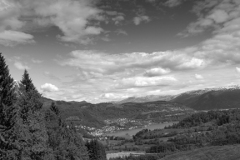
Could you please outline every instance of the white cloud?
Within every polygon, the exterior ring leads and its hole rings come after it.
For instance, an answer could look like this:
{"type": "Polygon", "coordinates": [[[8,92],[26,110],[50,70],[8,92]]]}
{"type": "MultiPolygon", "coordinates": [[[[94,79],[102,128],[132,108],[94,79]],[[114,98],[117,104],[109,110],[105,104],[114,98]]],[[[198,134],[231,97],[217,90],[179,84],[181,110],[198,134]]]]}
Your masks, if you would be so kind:
{"type": "Polygon", "coordinates": [[[12,7],[10,2],[6,0],[0,0],[0,11],[3,11],[8,9],[12,7]]]}
{"type": "Polygon", "coordinates": [[[103,53],[95,51],[87,50],[80,50],[71,52],[71,58],[60,61],[59,63],[64,66],[72,66],[77,67],[82,70],[90,74],[111,75],[123,73],[124,74],[132,74],[132,72],[143,74],[147,72],[151,72],[166,74],[171,70],[175,70],[194,69],[206,67],[206,63],[204,59],[196,58],[189,55],[185,53],[185,50],[176,52],[172,51],[160,52],[147,53],[141,52],[132,53],[116,54],[111,54],[103,53]],[[152,71],[146,71],[150,69],[152,71]]]}
{"type": "Polygon", "coordinates": [[[116,100],[123,99],[129,97],[125,94],[124,96],[124,94],[114,93],[105,93],[101,95],[100,94],[100,98],[108,101],[111,100],[116,100]]]}
{"type": "Polygon", "coordinates": [[[162,77],[139,77],[125,78],[120,81],[119,85],[120,87],[125,86],[130,87],[128,86],[136,87],[140,87],[153,86],[164,85],[162,86],[167,85],[172,85],[170,84],[177,81],[177,79],[171,76],[164,76],[162,77]]]}
{"type": "MultiPolygon", "coordinates": [[[[229,27],[226,25],[234,21],[239,18],[240,14],[240,9],[239,11],[240,4],[238,0],[231,1],[207,0],[203,2],[197,2],[193,9],[193,12],[197,14],[198,18],[199,17],[197,21],[190,24],[189,25],[185,31],[178,35],[187,36],[194,34],[197,34],[203,32],[208,28],[212,28],[216,30],[215,32],[218,32],[220,28],[220,31],[229,27]]],[[[235,26],[235,29],[239,28],[239,26],[235,26]]],[[[236,23],[235,25],[240,25],[236,23]]]]}
{"type": "Polygon", "coordinates": [[[174,7],[179,6],[182,2],[184,0],[167,0],[164,4],[169,7],[174,7]]]}
{"type": "Polygon", "coordinates": [[[55,86],[55,85],[48,83],[46,83],[42,85],[41,88],[43,91],[44,92],[54,92],[59,91],[58,87],[55,86]]]}
{"type": "Polygon", "coordinates": [[[135,25],[138,25],[143,22],[149,22],[150,20],[151,19],[147,16],[144,15],[140,16],[134,17],[133,21],[135,25]]]}
{"type": "Polygon", "coordinates": [[[98,24],[94,23],[89,23],[95,21],[102,21],[105,19],[100,14],[102,11],[95,6],[91,0],[83,0],[79,1],[71,0],[57,0],[59,1],[51,0],[21,0],[17,1],[13,0],[9,1],[1,0],[0,3],[1,4],[0,11],[0,20],[1,24],[0,29],[1,32],[9,28],[14,31],[19,31],[23,29],[29,25],[37,25],[40,27],[44,27],[47,25],[52,25],[58,27],[62,31],[63,35],[58,36],[61,40],[65,41],[81,43],[85,43],[90,42],[89,36],[99,35],[103,30],[98,24]],[[29,21],[24,21],[22,17],[27,17],[29,21]]]}
{"type": "Polygon", "coordinates": [[[128,36],[126,35],[128,35],[127,32],[121,29],[118,29],[115,31],[117,35],[121,35],[120,34],[128,36]]]}
{"type": "MultiPolygon", "coordinates": [[[[105,53],[89,50],[81,50],[70,52],[72,53],[58,62],[62,65],[77,68],[72,76],[70,81],[63,83],[60,91],[56,95],[59,97],[63,97],[69,100],[86,100],[94,102],[117,100],[127,96],[144,96],[150,94],[175,94],[189,90],[215,86],[219,87],[232,82],[238,85],[239,81],[234,73],[233,66],[236,67],[235,73],[240,71],[239,65],[240,61],[240,23],[239,12],[236,7],[240,5],[238,0],[235,1],[231,4],[225,5],[229,1],[208,0],[202,2],[202,6],[192,9],[199,17],[197,21],[192,23],[188,26],[186,34],[201,33],[210,27],[214,30],[212,36],[208,39],[194,46],[176,50],[148,53],[143,52],[123,53],[117,54],[105,53]],[[200,74],[194,73],[204,73],[204,77],[200,74]],[[219,2],[224,2],[220,6],[219,2]],[[208,11],[203,9],[208,7],[208,11]]],[[[119,15],[113,11],[112,16],[119,15]]],[[[137,21],[137,25],[143,21],[137,21]]]]}
{"type": "MultiPolygon", "coordinates": [[[[218,12],[214,12],[216,9],[212,6],[213,9],[203,15],[202,13],[196,13],[202,16],[197,23],[191,23],[198,27],[191,28],[197,32],[202,32],[208,27],[220,24],[214,31],[212,37],[194,46],[181,49],[162,52],[156,52],[150,53],[140,52],[113,54],[89,50],[87,51],[82,50],[70,52],[70,56],[58,62],[64,66],[78,67],[78,72],[72,81],[67,87],[84,88],[79,91],[71,89],[74,94],[83,93],[87,93],[85,98],[94,101],[100,101],[109,100],[113,97],[121,99],[122,95],[133,96],[144,96],[155,92],[150,91],[160,90],[159,94],[175,94],[189,90],[215,86],[220,87],[233,82],[238,84],[240,79],[236,79],[234,72],[232,68],[237,66],[240,62],[240,19],[238,15],[238,11],[235,11],[235,7],[229,7],[227,12],[229,17],[218,18],[210,15],[218,15],[218,12]],[[99,97],[99,94],[111,93],[108,98],[99,97]],[[208,75],[206,80],[201,74],[194,74],[201,70],[204,75],[208,75]],[[207,18],[209,16],[212,18],[207,18]]],[[[240,68],[238,66],[235,71],[240,72],[240,68]]],[[[237,5],[238,0],[233,3],[237,5]]],[[[223,8],[228,5],[222,5],[223,8]]]]}
{"type": "Polygon", "coordinates": [[[31,69],[26,65],[25,65],[18,61],[15,61],[14,64],[15,67],[20,70],[24,70],[27,69],[25,70],[31,69]]]}
{"type": "Polygon", "coordinates": [[[199,80],[204,79],[202,75],[198,74],[195,74],[195,78],[199,80]]]}
{"type": "Polygon", "coordinates": [[[105,13],[110,17],[105,17],[105,22],[108,23],[110,22],[108,21],[113,21],[115,25],[117,25],[121,23],[121,22],[125,20],[125,14],[121,13],[122,12],[112,11],[105,11],[105,13]]]}
{"type": "Polygon", "coordinates": [[[211,19],[215,21],[215,23],[222,23],[228,20],[229,16],[227,12],[223,10],[217,9],[218,10],[214,10],[212,14],[210,14],[207,18],[211,19]]]}
{"type": "Polygon", "coordinates": [[[236,70],[239,74],[240,72],[240,67],[236,67],[236,70]]]}
{"type": "Polygon", "coordinates": [[[30,60],[34,63],[39,64],[43,62],[43,61],[35,59],[30,60]]]}
{"type": "Polygon", "coordinates": [[[44,76],[48,77],[49,79],[57,81],[61,81],[60,78],[51,73],[47,71],[45,71],[44,74],[44,76]]]}
{"type": "Polygon", "coordinates": [[[123,15],[119,15],[111,19],[115,22],[116,26],[118,24],[125,19],[123,15]]]}
{"type": "Polygon", "coordinates": [[[171,70],[167,68],[168,69],[158,68],[151,68],[151,69],[146,71],[144,75],[147,76],[151,77],[154,76],[158,76],[170,73],[171,71],[171,70]]]}
{"type": "Polygon", "coordinates": [[[33,37],[32,35],[21,32],[8,30],[6,30],[1,32],[0,33],[0,44],[7,46],[13,46],[18,44],[33,43],[34,41],[33,42],[33,37]]]}

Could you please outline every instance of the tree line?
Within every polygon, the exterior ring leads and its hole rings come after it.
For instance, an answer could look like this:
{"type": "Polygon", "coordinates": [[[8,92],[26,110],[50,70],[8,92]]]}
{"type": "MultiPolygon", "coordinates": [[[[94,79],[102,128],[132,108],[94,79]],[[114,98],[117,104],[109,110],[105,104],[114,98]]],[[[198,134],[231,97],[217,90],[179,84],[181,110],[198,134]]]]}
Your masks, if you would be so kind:
{"type": "Polygon", "coordinates": [[[0,52],[0,159],[3,160],[106,160],[106,155],[103,145],[96,140],[92,140],[86,143],[84,141],[81,134],[77,132],[73,124],[68,124],[62,119],[59,108],[53,103],[48,109],[43,109],[42,95],[37,90],[33,83],[27,70],[24,71],[22,78],[18,87],[15,83],[9,72],[5,59],[0,52]]]}

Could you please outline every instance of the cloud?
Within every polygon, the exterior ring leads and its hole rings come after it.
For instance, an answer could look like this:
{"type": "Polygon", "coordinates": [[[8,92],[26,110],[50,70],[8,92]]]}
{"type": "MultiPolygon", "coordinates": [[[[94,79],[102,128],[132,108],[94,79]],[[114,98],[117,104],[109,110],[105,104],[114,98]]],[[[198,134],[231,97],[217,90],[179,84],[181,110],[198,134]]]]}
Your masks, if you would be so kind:
{"type": "MultiPolygon", "coordinates": [[[[201,89],[207,87],[220,87],[231,82],[238,84],[239,80],[234,73],[233,67],[240,73],[239,62],[240,64],[240,24],[239,11],[235,8],[240,5],[238,0],[232,2],[224,1],[207,0],[201,2],[201,6],[198,2],[193,11],[198,17],[197,21],[190,24],[186,30],[185,34],[189,36],[190,34],[203,32],[206,30],[213,32],[210,38],[194,46],[181,49],[148,53],[144,52],[118,53],[120,54],[106,53],[94,50],[80,50],[74,51],[58,61],[60,65],[75,68],[74,72],[69,81],[62,83],[61,91],[57,92],[56,97],[71,100],[85,100],[93,102],[101,102],[105,101],[118,100],[124,97],[133,96],[145,96],[151,94],[175,94],[194,89],[201,89]],[[196,73],[204,73],[207,77],[201,75],[196,73]]],[[[118,13],[111,13],[115,17],[118,13]]]]}
{"type": "Polygon", "coordinates": [[[111,16],[115,16],[119,15],[119,12],[115,11],[105,11],[106,14],[111,16]]]}
{"type": "Polygon", "coordinates": [[[133,87],[140,87],[153,86],[157,86],[161,85],[165,86],[166,85],[170,85],[172,83],[177,81],[177,79],[171,76],[165,76],[161,77],[136,77],[126,78],[122,79],[118,85],[122,86],[133,87]]]}
{"type": "Polygon", "coordinates": [[[51,80],[60,81],[60,78],[56,76],[51,73],[46,71],[45,73],[44,71],[44,76],[45,76],[51,79],[51,80]]]}
{"type": "Polygon", "coordinates": [[[10,2],[6,0],[0,0],[0,11],[4,11],[12,7],[11,2],[10,2]]]}
{"type": "Polygon", "coordinates": [[[22,62],[16,61],[15,63],[14,61],[14,65],[17,69],[21,70],[25,70],[26,69],[27,70],[31,68],[26,65],[22,64],[22,62]]]}
{"type": "Polygon", "coordinates": [[[195,78],[199,80],[204,79],[202,75],[198,74],[195,74],[195,78]]]}
{"type": "Polygon", "coordinates": [[[208,29],[213,29],[215,33],[228,28],[229,23],[235,23],[235,29],[239,29],[239,23],[233,22],[239,19],[240,13],[240,9],[239,11],[240,4],[238,0],[228,1],[210,0],[206,0],[202,2],[197,2],[192,11],[194,13],[198,16],[198,20],[189,24],[189,25],[185,31],[180,33],[179,35],[187,37],[187,36],[201,33],[208,29]]]}
{"type": "Polygon", "coordinates": [[[34,41],[33,42],[33,37],[32,35],[21,32],[8,30],[6,30],[1,32],[0,33],[0,44],[7,46],[13,46],[19,44],[33,43],[34,41]]]}
{"type": "MultiPolygon", "coordinates": [[[[202,3],[210,9],[201,12],[201,7],[192,9],[199,17],[198,21],[189,24],[198,27],[191,27],[193,33],[202,32],[209,28],[213,28],[212,37],[194,46],[181,49],[148,53],[146,52],[118,53],[120,54],[105,53],[91,50],[80,50],[71,52],[66,58],[59,60],[59,64],[76,68],[78,69],[77,74],[73,76],[72,81],[65,86],[66,90],[71,87],[76,88],[82,88],[79,90],[70,89],[73,93],[77,95],[81,93],[87,93],[85,97],[88,100],[97,102],[101,101],[108,100],[115,96],[115,101],[118,95],[120,100],[123,95],[128,96],[144,96],[153,93],[156,89],[159,94],[173,93],[177,94],[188,90],[199,89],[207,87],[218,87],[223,86],[231,82],[239,83],[239,79],[236,79],[234,72],[232,69],[240,64],[240,24],[239,11],[236,10],[236,6],[240,6],[239,1],[229,4],[228,9],[224,9],[228,5],[224,4],[220,6],[219,2],[208,4],[202,3]],[[98,95],[107,93],[114,94],[105,98],[98,95]],[[205,74],[210,76],[206,79],[200,74],[193,74],[200,72],[205,74]],[[223,10],[229,15],[224,17],[224,12],[219,12],[219,10],[223,10]],[[219,18],[220,13],[223,17],[219,18]]],[[[236,70],[238,72],[239,66],[236,70]]],[[[71,99],[72,97],[67,97],[71,99]]]]}
{"type": "Polygon", "coordinates": [[[120,15],[118,16],[117,16],[111,19],[115,22],[116,26],[118,24],[125,19],[124,16],[120,15]]]}
{"type": "Polygon", "coordinates": [[[36,64],[39,64],[43,62],[43,61],[35,59],[32,59],[31,61],[36,64]]]}
{"type": "Polygon", "coordinates": [[[43,91],[44,92],[55,92],[60,90],[56,87],[56,86],[49,83],[45,83],[45,84],[41,86],[41,88],[43,91]]]}
{"type": "Polygon", "coordinates": [[[122,35],[120,34],[125,35],[127,36],[129,34],[127,32],[121,29],[118,29],[115,31],[117,35],[122,35]]]}
{"type": "Polygon", "coordinates": [[[115,25],[119,25],[121,22],[125,20],[125,14],[120,12],[114,11],[105,11],[105,15],[106,13],[107,17],[105,17],[105,22],[108,23],[112,21],[113,21],[115,25]]]}
{"type": "Polygon", "coordinates": [[[240,68],[238,67],[236,67],[236,70],[239,74],[240,72],[240,68]]]}
{"type": "Polygon", "coordinates": [[[157,1],[155,0],[146,0],[146,1],[151,3],[157,1]]]}
{"type": "Polygon", "coordinates": [[[123,73],[128,74],[133,74],[130,72],[141,73],[146,73],[144,72],[152,73],[154,72],[160,74],[160,72],[165,73],[165,74],[171,70],[179,70],[192,69],[203,68],[206,64],[205,60],[185,54],[185,50],[177,52],[172,51],[160,52],[147,53],[141,52],[131,53],[115,54],[111,54],[103,53],[95,51],[87,50],[77,50],[79,51],[74,51],[70,53],[71,58],[60,61],[59,63],[64,66],[70,66],[77,67],[81,70],[87,72],[88,74],[109,75],[119,74],[123,73]]]}
{"type": "Polygon", "coordinates": [[[147,16],[144,15],[140,16],[134,17],[133,21],[135,25],[138,25],[143,22],[149,22],[150,20],[151,19],[147,16]]]}
{"type": "Polygon", "coordinates": [[[129,97],[128,96],[123,94],[115,93],[105,93],[101,95],[100,94],[100,98],[105,100],[108,101],[110,100],[111,101],[122,99],[129,97]]]}
{"type": "MultiPolygon", "coordinates": [[[[13,0],[9,1],[1,0],[0,15],[0,30],[1,32],[9,28],[13,31],[18,31],[23,30],[29,26],[37,25],[38,27],[55,26],[59,28],[62,32],[62,35],[58,35],[58,38],[63,41],[81,43],[85,44],[91,41],[89,37],[101,34],[104,30],[96,23],[92,23],[95,21],[99,22],[104,20],[104,17],[100,15],[102,11],[95,6],[92,0],[83,0],[79,1],[71,0],[57,0],[59,1],[51,0],[40,0],[42,1],[34,0],[13,0]]],[[[28,39],[29,37],[25,38],[28,39]]]]}
{"type": "Polygon", "coordinates": [[[158,68],[151,68],[151,69],[146,71],[144,75],[150,77],[158,76],[170,73],[171,71],[171,70],[167,68],[168,69],[158,68]]]}
{"type": "Polygon", "coordinates": [[[167,0],[164,4],[165,6],[173,8],[171,7],[174,7],[179,6],[182,2],[184,0],[167,0]]]}

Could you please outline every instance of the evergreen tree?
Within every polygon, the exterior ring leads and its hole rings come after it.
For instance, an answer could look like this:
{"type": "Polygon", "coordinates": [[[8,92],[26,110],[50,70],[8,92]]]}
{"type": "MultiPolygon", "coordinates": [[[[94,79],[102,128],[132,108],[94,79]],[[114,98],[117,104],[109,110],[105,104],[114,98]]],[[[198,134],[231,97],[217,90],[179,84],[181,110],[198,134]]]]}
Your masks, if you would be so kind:
{"type": "Polygon", "coordinates": [[[0,159],[8,160],[9,159],[16,159],[16,154],[17,156],[19,149],[20,151],[20,146],[18,145],[18,141],[17,134],[18,136],[17,129],[16,121],[17,109],[15,104],[16,100],[16,96],[14,92],[14,81],[11,77],[9,73],[9,70],[4,58],[0,52],[0,159]]]}
{"type": "Polygon", "coordinates": [[[24,160],[46,160],[48,156],[49,152],[49,147],[48,149],[47,142],[48,138],[46,129],[45,124],[44,113],[43,115],[42,107],[43,105],[41,96],[33,84],[27,71],[25,70],[21,81],[21,85],[20,90],[21,94],[19,98],[18,104],[20,108],[20,117],[23,123],[22,128],[24,128],[24,130],[28,131],[23,138],[25,138],[25,140],[23,144],[22,142],[23,150],[21,156],[24,160]]]}
{"type": "Polygon", "coordinates": [[[27,91],[26,92],[34,91],[37,92],[37,91],[34,85],[33,84],[31,79],[27,70],[24,70],[24,73],[22,77],[21,84],[26,88],[23,88],[27,91]]]}
{"type": "Polygon", "coordinates": [[[73,125],[68,126],[62,119],[60,115],[60,112],[57,106],[53,103],[52,103],[50,107],[51,108],[46,111],[46,116],[45,116],[47,124],[47,130],[49,138],[48,142],[53,151],[53,156],[54,156],[56,160],[88,160],[88,153],[81,136],[77,133],[73,125]]]}
{"type": "Polygon", "coordinates": [[[89,156],[88,155],[87,149],[81,135],[78,133],[77,132],[75,128],[73,123],[71,123],[68,130],[69,144],[68,148],[69,152],[69,156],[70,160],[74,159],[77,160],[88,160],[89,156]]]}
{"type": "Polygon", "coordinates": [[[86,146],[88,150],[90,160],[106,160],[106,153],[104,147],[101,143],[96,140],[91,140],[91,141],[86,143],[86,146]]]}

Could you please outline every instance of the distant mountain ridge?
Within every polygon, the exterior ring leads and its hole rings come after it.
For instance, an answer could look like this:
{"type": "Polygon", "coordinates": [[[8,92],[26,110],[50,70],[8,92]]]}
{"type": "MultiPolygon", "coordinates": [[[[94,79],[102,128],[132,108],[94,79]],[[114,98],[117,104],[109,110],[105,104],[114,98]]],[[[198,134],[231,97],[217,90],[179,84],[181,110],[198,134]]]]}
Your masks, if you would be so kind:
{"type": "Polygon", "coordinates": [[[174,102],[179,103],[196,110],[205,110],[220,109],[239,108],[240,106],[240,87],[238,86],[228,86],[230,87],[214,88],[209,88],[201,90],[191,91],[183,93],[179,95],[175,98],[170,101],[174,102]]]}
{"type": "Polygon", "coordinates": [[[231,86],[215,88],[208,88],[197,90],[189,91],[176,95],[169,95],[165,96],[151,95],[143,97],[130,97],[128,98],[114,103],[119,104],[127,103],[131,102],[136,103],[141,103],[157,101],[165,101],[178,103],[186,106],[187,107],[198,110],[207,110],[218,109],[239,108],[240,106],[240,86],[238,85],[233,85],[231,86]]]}
{"type": "Polygon", "coordinates": [[[174,98],[176,97],[173,95],[167,95],[163,96],[155,95],[147,95],[149,96],[141,97],[130,97],[117,102],[113,102],[117,104],[129,103],[127,102],[140,103],[150,102],[157,101],[169,101],[173,99],[174,98]]]}
{"type": "MultiPolygon", "coordinates": [[[[117,102],[111,102],[94,104],[84,101],[80,102],[72,101],[68,102],[64,101],[56,101],[43,97],[44,108],[48,108],[53,101],[60,108],[63,114],[62,117],[65,119],[73,117],[79,117],[79,121],[83,124],[87,126],[91,126],[100,127],[105,125],[103,121],[107,119],[122,118],[139,118],[143,119],[148,118],[155,118],[161,116],[175,114],[179,114],[191,112],[197,110],[210,110],[219,109],[240,108],[240,86],[227,86],[229,87],[213,88],[208,88],[200,90],[189,91],[178,95],[169,95],[165,96],[153,95],[142,97],[130,97],[121,101],[117,102]]],[[[15,84],[16,93],[20,93],[19,91],[20,83],[16,81],[15,84]]]]}
{"type": "Polygon", "coordinates": [[[162,119],[168,119],[171,117],[165,117],[165,115],[178,114],[182,115],[186,113],[193,112],[193,110],[188,108],[183,105],[173,102],[159,101],[140,103],[134,103],[132,102],[120,104],[109,103],[105,103],[93,104],[85,102],[74,102],[56,101],[43,97],[44,107],[46,110],[53,101],[56,104],[62,112],[62,117],[65,119],[70,119],[74,118],[75,119],[79,118],[79,123],[86,126],[97,127],[97,128],[105,126],[104,120],[110,119],[127,118],[133,119],[135,118],[144,120],[148,120],[144,117],[150,118],[148,119],[153,119],[162,117],[162,119]]]}

